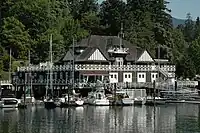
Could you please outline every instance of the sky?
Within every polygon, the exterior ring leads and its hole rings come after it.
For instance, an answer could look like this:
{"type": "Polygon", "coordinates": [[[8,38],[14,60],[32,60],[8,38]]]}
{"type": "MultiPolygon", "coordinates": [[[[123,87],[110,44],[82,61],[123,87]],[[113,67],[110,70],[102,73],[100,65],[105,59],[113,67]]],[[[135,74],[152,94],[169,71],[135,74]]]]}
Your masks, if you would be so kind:
{"type": "Polygon", "coordinates": [[[186,18],[186,14],[189,13],[190,13],[193,19],[196,19],[199,15],[200,17],[200,0],[167,0],[171,3],[168,6],[168,8],[172,10],[171,15],[176,18],[186,19],[184,18],[186,18]]]}
{"type": "MultiPolygon", "coordinates": [[[[176,18],[184,19],[186,18],[186,14],[189,13],[190,13],[192,17],[195,20],[199,15],[200,17],[200,0],[166,0],[170,2],[168,6],[168,8],[172,10],[171,15],[176,18]]],[[[99,0],[99,2],[101,2],[104,0],[99,0]]]]}

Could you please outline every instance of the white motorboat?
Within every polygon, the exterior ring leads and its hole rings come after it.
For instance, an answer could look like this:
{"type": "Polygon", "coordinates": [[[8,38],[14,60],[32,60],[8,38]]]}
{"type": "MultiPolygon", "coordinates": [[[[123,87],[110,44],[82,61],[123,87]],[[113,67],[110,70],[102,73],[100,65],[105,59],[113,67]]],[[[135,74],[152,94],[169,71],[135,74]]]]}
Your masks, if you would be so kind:
{"type": "Polygon", "coordinates": [[[2,98],[0,102],[0,108],[18,108],[18,107],[21,102],[21,100],[14,98],[2,98]]]}
{"type": "Polygon", "coordinates": [[[134,98],[134,105],[144,105],[146,102],[146,98],[144,97],[136,97],[138,98],[134,98]]]}
{"type": "Polygon", "coordinates": [[[134,105],[134,99],[132,98],[123,98],[122,100],[122,104],[125,105],[134,105]]]}
{"type": "Polygon", "coordinates": [[[134,98],[130,97],[124,90],[116,90],[115,95],[117,96],[113,96],[117,98],[114,98],[114,103],[112,104],[116,105],[120,105],[125,106],[133,105],[134,103],[134,98]]]}
{"type": "Polygon", "coordinates": [[[153,98],[155,97],[148,96],[146,101],[145,105],[164,105],[166,103],[166,99],[165,98],[157,97],[153,98]]]}
{"type": "Polygon", "coordinates": [[[60,99],[60,107],[76,106],[83,106],[84,102],[85,101],[80,98],[72,95],[69,96],[67,95],[61,98],[60,99]],[[68,99],[69,97],[69,101],[68,99]]]}
{"type": "Polygon", "coordinates": [[[110,105],[109,99],[106,97],[104,89],[100,89],[102,90],[97,90],[93,92],[89,93],[88,98],[87,100],[88,104],[92,105],[101,106],[106,106],[110,105]]]}

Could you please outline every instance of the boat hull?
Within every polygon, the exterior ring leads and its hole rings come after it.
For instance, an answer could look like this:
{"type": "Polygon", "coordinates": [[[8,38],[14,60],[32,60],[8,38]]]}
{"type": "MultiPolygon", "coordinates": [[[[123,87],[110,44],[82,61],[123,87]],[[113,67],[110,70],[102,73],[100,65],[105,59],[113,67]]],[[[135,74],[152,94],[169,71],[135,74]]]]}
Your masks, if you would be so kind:
{"type": "Polygon", "coordinates": [[[134,103],[134,105],[143,105],[145,103],[141,100],[135,100],[134,103]]]}
{"type": "Polygon", "coordinates": [[[109,106],[110,104],[109,100],[107,99],[89,99],[88,102],[89,105],[102,106],[109,106]]]}
{"type": "Polygon", "coordinates": [[[65,107],[76,106],[74,107],[79,106],[83,106],[84,102],[85,101],[72,101],[74,102],[70,101],[72,102],[67,103],[69,102],[61,102],[60,105],[61,108],[65,107]]]}
{"type": "Polygon", "coordinates": [[[134,101],[134,105],[144,105],[146,103],[146,99],[144,98],[135,98],[134,101]]]}
{"type": "Polygon", "coordinates": [[[1,102],[0,100],[0,108],[18,108],[19,106],[20,101],[18,99],[14,98],[3,98],[1,102]]]}
{"type": "Polygon", "coordinates": [[[57,107],[57,106],[53,101],[49,101],[49,103],[47,100],[45,103],[44,101],[45,108],[48,109],[53,109],[57,107]]]}
{"type": "Polygon", "coordinates": [[[157,105],[165,105],[167,103],[165,101],[159,100],[154,100],[156,101],[151,100],[147,100],[145,104],[146,105],[152,106],[157,105]]]}
{"type": "Polygon", "coordinates": [[[134,105],[134,99],[125,98],[121,100],[123,101],[122,102],[123,106],[129,106],[134,105]]]}

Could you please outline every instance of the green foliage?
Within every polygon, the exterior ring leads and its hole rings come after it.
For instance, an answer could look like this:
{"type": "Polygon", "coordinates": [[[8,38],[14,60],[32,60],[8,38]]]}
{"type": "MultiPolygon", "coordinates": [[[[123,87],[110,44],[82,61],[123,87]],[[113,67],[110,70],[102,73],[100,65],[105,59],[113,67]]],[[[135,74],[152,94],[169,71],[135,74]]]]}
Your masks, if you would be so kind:
{"type": "Polygon", "coordinates": [[[187,48],[187,44],[185,40],[184,41],[184,36],[182,32],[180,31],[182,30],[176,29],[175,29],[172,31],[173,43],[171,57],[172,64],[173,63],[180,62],[180,61],[183,57],[185,52],[186,52],[187,48]]]}
{"type": "Polygon", "coordinates": [[[122,17],[122,13],[126,12],[125,11],[125,3],[119,0],[107,0],[102,3],[100,7],[101,7],[101,9],[99,15],[101,19],[100,21],[102,26],[103,25],[104,25],[106,29],[106,34],[109,35],[113,35],[117,36],[120,31],[120,25],[122,21],[123,23],[124,17],[123,15],[122,17]]]}
{"type": "Polygon", "coordinates": [[[91,34],[96,34],[100,33],[99,28],[100,30],[100,20],[98,16],[97,18],[97,13],[93,12],[88,12],[86,13],[85,13],[81,19],[80,24],[81,22],[82,28],[83,26],[85,30],[86,30],[91,34]]]}
{"type": "Polygon", "coordinates": [[[191,42],[194,38],[194,22],[193,21],[190,13],[188,13],[187,16],[187,21],[186,19],[185,24],[184,31],[185,39],[187,42],[191,42]]]}
{"type": "Polygon", "coordinates": [[[8,17],[4,19],[3,23],[1,36],[2,42],[1,41],[2,46],[4,46],[6,50],[12,49],[13,54],[12,54],[14,58],[18,58],[25,59],[27,54],[26,54],[30,48],[30,47],[29,43],[31,42],[30,39],[30,37],[28,33],[25,29],[25,27],[20,21],[13,17],[8,17]]]}
{"type": "Polygon", "coordinates": [[[0,60],[0,74],[3,68],[3,62],[4,61],[0,60]]]}
{"type": "MultiPolygon", "coordinates": [[[[190,58],[194,61],[194,65],[196,66],[200,66],[200,37],[198,38],[192,42],[189,48],[190,51],[189,52],[190,58]]],[[[198,67],[196,67],[196,71],[199,75],[200,72],[200,68],[198,67]]]]}
{"type": "Polygon", "coordinates": [[[92,12],[96,12],[98,11],[98,7],[97,0],[68,0],[69,5],[71,13],[75,20],[77,20],[75,19],[81,20],[81,19],[84,15],[85,13],[92,12]]]}
{"type": "Polygon", "coordinates": [[[176,73],[177,77],[189,78],[191,79],[196,75],[196,71],[195,66],[193,61],[187,53],[186,53],[182,56],[181,60],[176,63],[176,70],[177,68],[176,73]]]}
{"type": "Polygon", "coordinates": [[[0,73],[0,80],[9,80],[9,72],[3,71],[0,73]]]}
{"type": "Polygon", "coordinates": [[[200,18],[198,17],[197,17],[194,31],[194,38],[197,39],[200,35],[200,18]]]}
{"type": "Polygon", "coordinates": [[[9,70],[9,66],[10,58],[8,54],[4,55],[1,59],[3,63],[3,71],[8,71],[9,70]]]}

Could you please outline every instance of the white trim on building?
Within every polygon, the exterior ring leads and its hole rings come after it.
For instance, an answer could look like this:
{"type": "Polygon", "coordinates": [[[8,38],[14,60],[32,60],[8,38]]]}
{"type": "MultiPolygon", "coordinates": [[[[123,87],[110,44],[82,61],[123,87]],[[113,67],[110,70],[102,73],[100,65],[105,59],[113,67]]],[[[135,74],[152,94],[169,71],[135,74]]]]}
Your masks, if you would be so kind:
{"type": "Polygon", "coordinates": [[[145,50],[138,60],[136,61],[143,62],[154,62],[154,61],[147,51],[145,50]]]}
{"type": "Polygon", "coordinates": [[[92,55],[87,59],[89,60],[93,60],[106,61],[106,59],[103,54],[98,50],[100,49],[96,49],[92,55]]]}
{"type": "Polygon", "coordinates": [[[132,73],[128,72],[124,72],[126,73],[123,73],[123,82],[126,82],[124,83],[128,82],[130,82],[128,83],[132,82],[132,73]]]}
{"type": "Polygon", "coordinates": [[[151,73],[151,82],[157,81],[156,80],[158,77],[158,73],[151,73]]]}
{"type": "Polygon", "coordinates": [[[138,72],[137,75],[137,82],[139,82],[142,83],[140,82],[145,83],[146,81],[146,73],[142,72],[138,72]]]}
{"type": "Polygon", "coordinates": [[[116,72],[111,72],[110,71],[109,76],[110,83],[118,83],[118,73],[116,72]]]}

